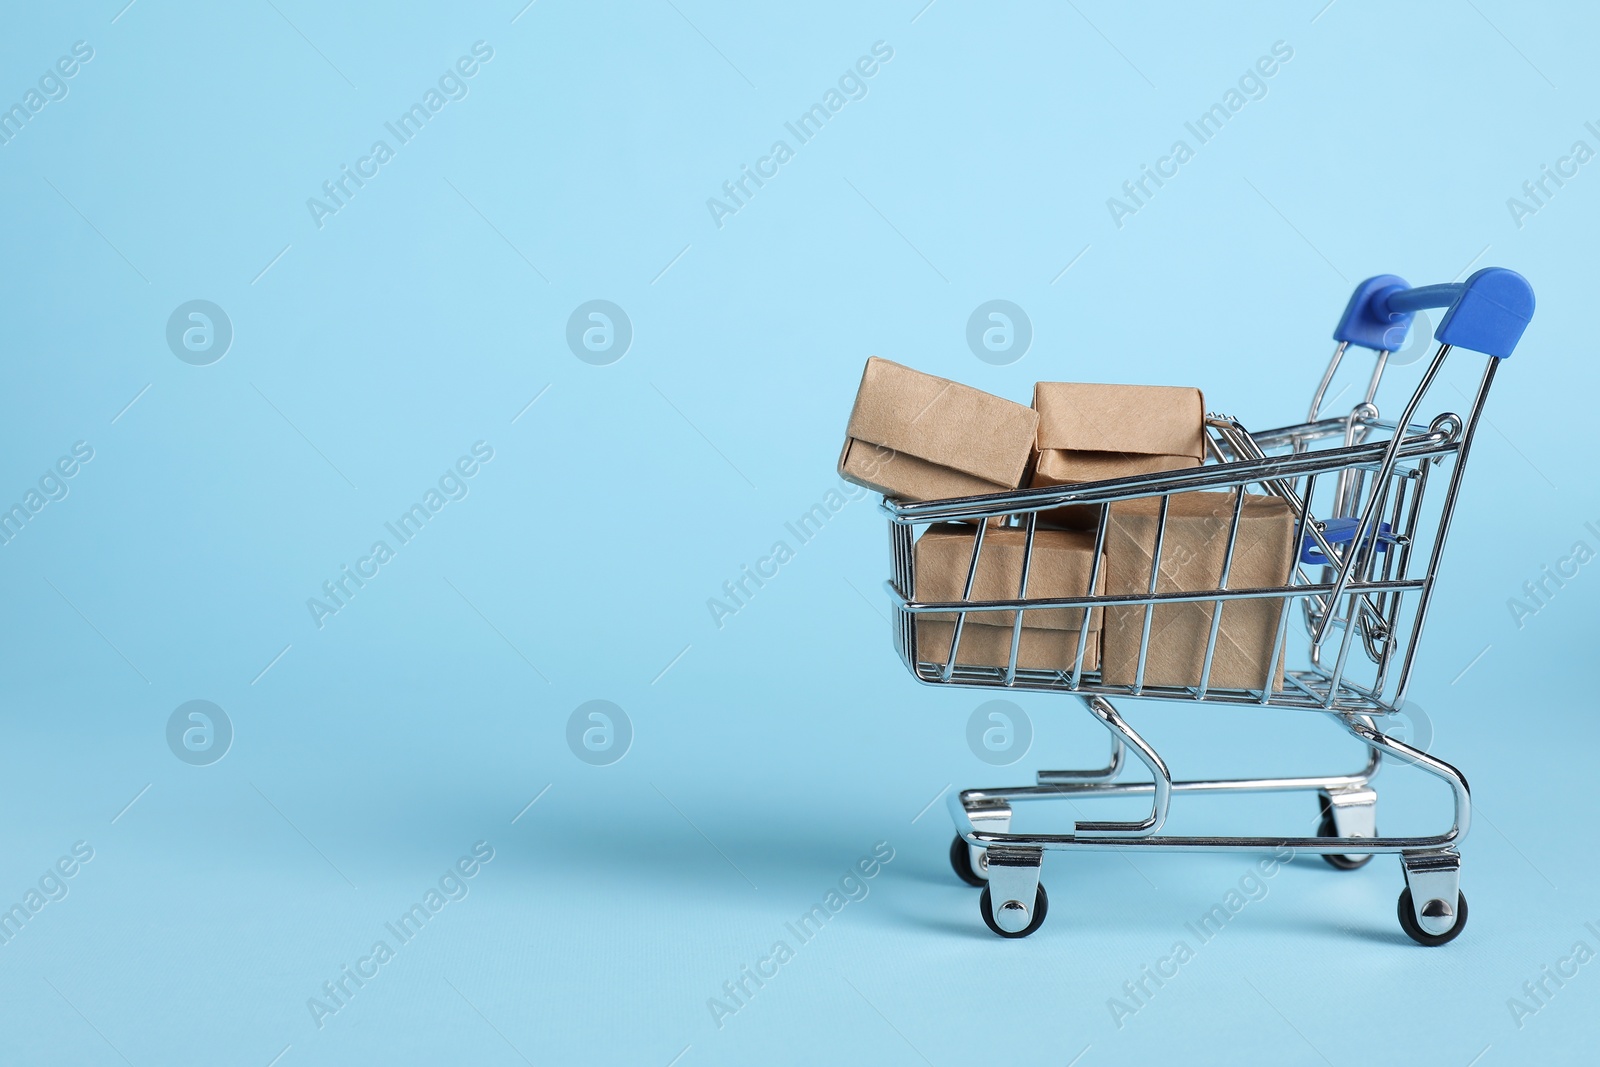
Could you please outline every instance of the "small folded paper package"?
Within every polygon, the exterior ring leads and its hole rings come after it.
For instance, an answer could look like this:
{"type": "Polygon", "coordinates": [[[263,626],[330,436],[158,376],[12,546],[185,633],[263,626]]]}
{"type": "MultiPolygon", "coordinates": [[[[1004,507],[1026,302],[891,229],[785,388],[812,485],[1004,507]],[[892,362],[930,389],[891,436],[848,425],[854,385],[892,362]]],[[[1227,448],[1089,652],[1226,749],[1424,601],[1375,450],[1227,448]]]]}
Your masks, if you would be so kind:
{"type": "MultiPolygon", "coordinates": [[[[1031,487],[1065,486],[1198,466],[1203,462],[1205,433],[1203,396],[1194,388],[1049,382],[1035,384],[1033,407],[1038,411],[1037,448],[1029,483],[1031,487]]],[[[1100,507],[1092,505],[1071,505],[1042,514],[1046,521],[1073,528],[1093,528],[1098,522],[1100,507]]]]}
{"type": "MultiPolygon", "coordinates": [[[[1203,395],[1194,388],[1037,382],[1031,408],[875,357],[868,359],[838,466],[841,477],[889,496],[915,502],[1003,492],[1017,488],[1063,486],[1197,467],[1204,463],[1206,434],[1203,395]]],[[[1185,687],[1200,685],[1214,613],[1222,606],[1208,688],[1283,688],[1283,656],[1269,664],[1285,604],[1279,598],[1169,603],[1153,607],[1143,685],[1185,687]]],[[[1109,505],[1072,505],[1042,513],[1029,570],[1028,599],[1085,597],[1093,567],[1095,528],[1108,510],[1103,561],[1093,595],[1147,595],[1161,498],[1146,498],[1109,505]]],[[[1024,609],[1017,664],[1022,669],[1073,670],[1085,627],[1083,671],[1100,670],[1105,685],[1134,685],[1147,608],[1127,605],[1092,609],[1024,609]]],[[[1236,496],[1234,492],[1179,492],[1170,496],[1156,592],[1201,592],[1219,588],[1236,496]]],[[[1282,497],[1244,495],[1228,589],[1286,586],[1293,566],[1296,511],[1282,497]]],[[[977,527],[963,522],[931,525],[914,546],[915,599],[924,602],[962,601],[977,527]]],[[[1027,531],[996,519],[988,525],[971,596],[972,601],[1017,600],[1027,531]]],[[[956,660],[963,665],[1004,667],[1009,661],[1014,612],[968,612],[956,660]]],[[[948,658],[957,616],[932,612],[917,617],[917,658],[942,663],[948,658]]]]}
{"type": "Polygon", "coordinates": [[[1039,415],[1029,407],[873,356],[867,362],[850,420],[837,471],[844,479],[892,497],[920,501],[1004,492],[1019,487],[1030,459],[1039,415]]]}
{"type": "MultiPolygon", "coordinates": [[[[1039,528],[1035,535],[1027,589],[1028,599],[1088,596],[1094,556],[1094,536],[1084,532],[1039,528]]],[[[930,526],[914,545],[915,599],[924,602],[962,601],[971,562],[975,525],[937,524],[930,526]]],[[[1024,610],[1016,665],[1022,669],[1073,670],[1086,615],[1082,608],[1024,610]]],[[[970,597],[971,601],[1017,600],[1027,531],[1017,527],[990,527],[986,530],[970,597]]],[[[1009,660],[1015,613],[1007,611],[968,612],[958,648],[958,664],[1005,667],[1009,660]]],[[[917,616],[917,660],[939,663],[947,661],[957,618],[953,613],[928,613],[917,616]]],[[[1102,609],[1088,611],[1083,670],[1093,670],[1098,666],[1102,609]]],[[[1107,568],[1102,564],[1095,593],[1104,593],[1107,568]]]]}
{"type": "MultiPolygon", "coordinates": [[[[1268,669],[1285,603],[1279,598],[1164,603],[1153,608],[1143,684],[1157,686],[1199,686],[1214,611],[1222,605],[1208,688],[1265,688],[1283,688],[1283,654],[1268,669]]],[[[1190,492],[1171,495],[1156,593],[1219,589],[1236,497],[1234,492],[1190,492]]],[[[1244,495],[1233,559],[1226,585],[1229,590],[1286,586],[1293,564],[1293,537],[1297,513],[1283,497],[1244,495]]],[[[1105,546],[1108,595],[1148,594],[1161,498],[1149,498],[1110,505],[1105,546]]],[[[1135,685],[1146,606],[1107,606],[1103,626],[1102,681],[1110,685],[1135,685]]]]}

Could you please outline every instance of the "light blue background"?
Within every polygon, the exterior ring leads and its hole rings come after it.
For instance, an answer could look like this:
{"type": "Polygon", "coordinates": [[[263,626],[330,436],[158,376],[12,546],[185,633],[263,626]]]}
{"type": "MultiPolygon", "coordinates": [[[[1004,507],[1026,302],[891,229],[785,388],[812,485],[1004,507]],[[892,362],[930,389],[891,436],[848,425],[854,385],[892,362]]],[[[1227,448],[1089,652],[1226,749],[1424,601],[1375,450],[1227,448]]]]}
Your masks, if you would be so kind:
{"type": "MultiPolygon", "coordinates": [[[[14,102],[79,39],[95,56],[1,152],[0,350],[5,351],[0,496],[8,507],[80,439],[95,456],[0,554],[5,640],[0,902],[16,901],[77,840],[95,856],[0,953],[0,1060],[33,1064],[634,1063],[1125,1063],[1156,1054],[1187,1062],[1506,1064],[1591,1058],[1600,964],[1590,964],[1519,1030],[1505,1003],[1600,921],[1593,852],[1593,563],[1519,630],[1506,602],[1600,523],[1594,476],[1593,264],[1600,185],[1591,163],[1519,229],[1505,202],[1600,120],[1595,11],[1581,4],[1306,2],[1191,5],[715,4],[706,2],[367,4],[111,2],[13,7],[0,34],[0,102],[14,102]],[[1036,378],[1201,385],[1211,406],[1262,427],[1301,418],[1349,288],[1374,272],[1439,283],[1483,264],[1516,268],[1535,284],[1541,310],[1490,400],[1413,694],[1475,787],[1479,819],[1463,853],[1472,924],[1448,949],[1422,951],[1398,932],[1392,859],[1350,875],[1297,861],[1120,1030],[1106,1005],[1246,873],[1242,856],[1052,855],[1050,922],[1026,942],[994,939],[946,865],[945,787],[1003,784],[1102,757],[1104,739],[1070,701],[1020,698],[1036,729],[1027,759],[997,770],[967,750],[964,724],[985,693],[917,687],[889,649],[884,522],[866,498],[850,503],[721,629],[705,604],[828,490],[860,364],[874,353],[1025,401],[1036,378]],[[496,851],[469,887],[319,1030],[305,1004],[480,839],[496,851]],[[494,461],[321,630],[305,605],[478,440],[494,461]],[[320,230],[304,205],[480,39],[494,60],[320,230]],[[715,226],[705,203],[880,40],[894,59],[736,215],[715,226]],[[896,858],[720,1030],[705,1004],[881,840],[896,858]],[[1294,58],[1120,230],[1105,203],[1281,39],[1294,58]],[[966,316],[994,297],[1025,307],[1036,335],[1023,360],[996,368],[966,349],[966,316]],[[191,367],[165,345],[168,314],[197,297],[226,308],[236,337],[220,363],[191,367]],[[219,703],[237,733],[221,762],[193,768],[166,747],[167,716],[191,698],[219,703]],[[636,734],[620,763],[590,767],[567,750],[567,716],[591,698],[623,706],[636,734]],[[591,367],[566,348],[567,316],[590,298],[625,307],[635,340],[617,364],[591,367]]],[[[1180,776],[1344,770],[1361,754],[1320,720],[1142,704],[1127,709],[1180,776]]],[[[1296,833],[1315,815],[1304,797],[1180,808],[1177,828],[1296,833]]],[[[1442,791],[1393,769],[1380,779],[1380,826],[1398,832],[1448,818],[1442,791]]],[[[1438,405],[1460,408],[1479,361],[1463,352],[1438,405]]]]}

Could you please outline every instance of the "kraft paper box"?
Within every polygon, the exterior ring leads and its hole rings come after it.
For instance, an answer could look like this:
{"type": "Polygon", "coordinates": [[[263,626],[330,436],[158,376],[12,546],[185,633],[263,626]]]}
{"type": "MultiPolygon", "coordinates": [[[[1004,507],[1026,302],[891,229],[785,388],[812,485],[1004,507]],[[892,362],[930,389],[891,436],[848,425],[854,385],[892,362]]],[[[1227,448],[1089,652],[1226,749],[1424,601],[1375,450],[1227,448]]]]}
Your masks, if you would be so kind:
{"type": "Polygon", "coordinates": [[[1003,492],[1019,488],[1031,455],[1038,416],[1031,408],[873,356],[868,360],[852,413],[838,467],[841,477],[891,497],[919,501],[1003,492]]]}
{"type": "MultiPolygon", "coordinates": [[[[1191,592],[1218,588],[1236,496],[1230,492],[1172,494],[1156,592],[1191,592]]],[[[1283,600],[1275,598],[1224,602],[1208,688],[1260,688],[1268,682],[1268,666],[1282,614],[1283,600]]],[[[1245,495],[1228,589],[1275,587],[1287,585],[1294,557],[1295,509],[1281,497],[1245,495]]],[[[1143,684],[1163,686],[1198,686],[1213,614],[1219,601],[1164,604],[1154,608],[1143,684]]],[[[1152,555],[1158,522],[1159,497],[1111,504],[1105,545],[1108,595],[1148,594],[1152,555]]],[[[1145,606],[1107,606],[1103,628],[1102,681],[1112,685],[1131,685],[1135,682],[1145,606]]],[[[1283,655],[1270,671],[1272,688],[1283,688],[1283,655]]]]}
{"type": "MultiPolygon", "coordinates": [[[[1204,402],[1201,392],[1194,388],[1042,382],[1035,385],[1033,407],[1038,411],[1037,450],[1029,483],[1031,487],[1064,486],[1200,466],[1204,457],[1204,402]]],[[[1075,505],[1043,514],[1050,521],[1075,528],[1092,527],[1099,521],[1099,506],[1075,505]]]]}
{"type": "MultiPolygon", "coordinates": [[[[1037,529],[1026,595],[1031,599],[1088,596],[1095,538],[1082,531],[1037,529]]],[[[976,527],[962,524],[937,524],[929,527],[914,546],[915,578],[914,598],[921,601],[955,601],[963,599],[976,527]]],[[[1073,670],[1085,614],[1083,609],[1024,610],[1017,667],[1027,669],[1073,670]]],[[[1014,527],[989,527],[986,533],[970,600],[1001,600],[1017,598],[1027,531],[1014,527]]],[[[1003,667],[1008,663],[1015,612],[974,612],[967,614],[958,651],[960,664],[1003,667]]],[[[917,617],[918,660],[942,663],[948,658],[956,616],[948,613],[929,613],[917,617]]],[[[1084,670],[1093,670],[1098,665],[1102,608],[1089,611],[1089,634],[1084,653],[1084,670]]],[[[1104,590],[1106,569],[1102,565],[1097,592],[1104,590]]]]}

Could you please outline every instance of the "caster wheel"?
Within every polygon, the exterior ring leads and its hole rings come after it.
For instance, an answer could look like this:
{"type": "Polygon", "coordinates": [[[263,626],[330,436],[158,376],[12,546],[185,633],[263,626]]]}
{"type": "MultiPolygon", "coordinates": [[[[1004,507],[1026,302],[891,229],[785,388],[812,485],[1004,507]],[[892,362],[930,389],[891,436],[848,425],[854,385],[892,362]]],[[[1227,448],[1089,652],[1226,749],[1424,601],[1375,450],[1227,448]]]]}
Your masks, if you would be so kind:
{"type": "Polygon", "coordinates": [[[1408,886],[1400,895],[1398,903],[1398,916],[1400,925],[1406,934],[1420,945],[1431,947],[1443,945],[1455,939],[1465,927],[1468,917],[1468,906],[1464,895],[1458,891],[1457,912],[1455,924],[1447,931],[1441,934],[1432,934],[1422,929],[1418,924],[1414,914],[1411,890],[1408,886]]]}
{"type": "MultiPolygon", "coordinates": [[[[1370,853],[1363,855],[1325,854],[1320,857],[1333,868],[1346,871],[1358,869],[1368,864],[1374,856],[1370,853]]],[[[1322,803],[1322,813],[1317,836],[1324,837],[1338,837],[1330,804],[1324,799],[1322,803]]]]}
{"type": "Polygon", "coordinates": [[[1043,923],[1048,913],[1048,897],[1043,884],[1038,885],[1035,905],[1031,920],[1025,929],[1014,932],[1004,930],[997,925],[991,915],[991,891],[989,886],[985,883],[980,900],[980,910],[986,925],[996,934],[1005,938],[1022,938],[1034,933],[1043,923]]]}
{"type": "Polygon", "coordinates": [[[958,835],[954,839],[950,851],[950,863],[955,873],[963,882],[975,887],[983,887],[987,885],[986,879],[973,868],[970,857],[970,849],[966,841],[958,835]]]}

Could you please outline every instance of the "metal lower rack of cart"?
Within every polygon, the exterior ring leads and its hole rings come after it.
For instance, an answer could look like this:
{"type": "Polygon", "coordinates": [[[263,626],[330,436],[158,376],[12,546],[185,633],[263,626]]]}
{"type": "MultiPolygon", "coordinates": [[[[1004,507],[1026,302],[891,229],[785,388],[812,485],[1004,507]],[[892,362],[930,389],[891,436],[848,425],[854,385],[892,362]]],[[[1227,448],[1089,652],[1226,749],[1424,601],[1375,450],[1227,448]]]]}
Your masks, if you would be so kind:
{"type": "Polygon", "coordinates": [[[1457,848],[1470,827],[1471,801],[1466,778],[1454,766],[1384,730],[1404,705],[1473,439],[1500,361],[1510,356],[1534,312],[1529,283],[1512,271],[1487,267],[1461,283],[1413,288],[1397,276],[1376,276],[1358,285],[1334,333],[1337,344],[1306,422],[1253,433],[1224,415],[1206,417],[1212,463],[1187,469],[1077,485],[914,503],[883,501],[891,532],[893,575],[889,583],[897,650],[914,677],[925,684],[1051,692],[1074,695],[1110,735],[1110,758],[1103,768],[1039,771],[1030,785],[960,791],[948,797],[956,832],[950,859],[957,875],[981,889],[984,922],[1001,937],[1024,937],[1041,927],[1049,903],[1039,875],[1044,851],[1080,849],[1317,853],[1340,870],[1364,866],[1377,853],[1399,856],[1404,878],[1397,915],[1404,932],[1421,945],[1439,946],[1459,936],[1468,919],[1457,848]],[[1366,748],[1365,763],[1348,774],[1238,779],[1174,779],[1167,762],[1123,717],[1111,700],[1181,700],[1222,715],[1230,704],[1319,713],[1366,748]],[[1306,792],[1317,797],[1316,834],[1240,836],[1162,834],[1173,800],[1199,793],[1306,792]],[[1157,591],[1169,518],[1198,493],[1225,494],[1233,501],[1220,572],[1207,588],[1157,591]],[[1098,508],[1094,564],[1082,596],[1044,598],[1027,596],[1041,513],[1074,505],[1098,508]],[[1385,757],[1443,781],[1452,796],[1455,814],[1448,829],[1422,836],[1384,836],[1377,830],[1375,778],[1385,757]],[[1257,495],[1278,497],[1294,511],[1290,578],[1283,585],[1230,587],[1244,503],[1257,495]],[[1212,685],[1221,616],[1250,602],[1275,605],[1276,629],[1264,684],[1254,687],[1212,685]],[[1210,630],[1194,684],[1146,684],[1153,612],[1189,604],[1209,605],[1210,630]],[[1108,523],[1119,505],[1155,515],[1148,588],[1131,593],[1096,592],[1108,523]],[[971,558],[963,598],[917,601],[916,530],[937,523],[971,533],[971,558]],[[1397,419],[1383,420],[1373,402],[1390,352],[1402,346],[1416,310],[1447,307],[1434,336],[1438,347],[1397,419]],[[1083,666],[1090,611],[1142,611],[1136,674],[1108,685],[1103,671],[1083,666]],[[1148,797],[1148,815],[1124,821],[1079,821],[1050,833],[1012,831],[1013,812],[1018,803],[1148,797]],[[1024,614],[1066,609],[1082,614],[1077,660],[1061,670],[1018,666],[1024,614]],[[1417,421],[1431,387],[1456,348],[1488,356],[1469,409],[1417,421]],[[1024,545],[1015,597],[972,599],[987,532],[1010,528],[1024,545]],[[1324,393],[1351,345],[1377,353],[1365,400],[1344,416],[1318,417],[1324,393]],[[1012,630],[1009,659],[961,654],[968,620],[986,615],[1012,630]],[[935,624],[949,627],[944,641],[919,645],[919,628],[935,624]],[[1148,780],[1124,780],[1130,752],[1148,780]],[[1304,634],[1290,638],[1294,602],[1300,603],[1304,634]],[[1286,657],[1305,666],[1273,674],[1286,657]],[[938,659],[918,655],[936,645],[938,659]]]}

